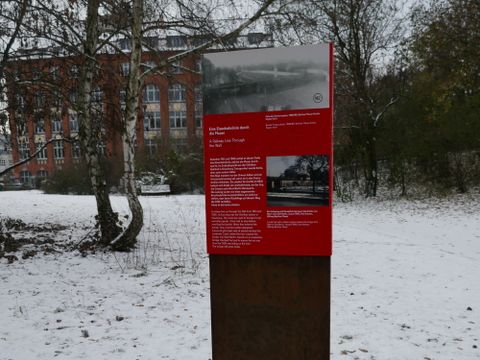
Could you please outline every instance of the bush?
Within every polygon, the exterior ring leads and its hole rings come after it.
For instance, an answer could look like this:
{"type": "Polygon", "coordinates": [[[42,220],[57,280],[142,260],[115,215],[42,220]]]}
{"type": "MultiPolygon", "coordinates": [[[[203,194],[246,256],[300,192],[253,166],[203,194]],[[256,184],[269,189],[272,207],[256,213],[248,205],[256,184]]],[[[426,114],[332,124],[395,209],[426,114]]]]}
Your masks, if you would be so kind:
{"type": "Polygon", "coordinates": [[[171,194],[188,193],[203,193],[203,153],[202,148],[197,144],[185,149],[163,149],[161,153],[156,154],[156,156],[149,156],[144,153],[137,154],[136,163],[136,173],[140,174],[147,172],[158,174],[164,174],[167,179],[166,183],[170,185],[171,194]]]}
{"type": "Polygon", "coordinates": [[[80,195],[93,194],[87,168],[84,163],[74,165],[70,165],[58,170],[44,183],[42,187],[45,192],[49,194],[75,194],[80,195]]]}
{"type": "Polygon", "coordinates": [[[203,162],[202,153],[195,152],[183,153],[170,150],[167,155],[164,162],[164,167],[172,193],[182,193],[191,192],[189,193],[199,192],[203,193],[203,162]]]}

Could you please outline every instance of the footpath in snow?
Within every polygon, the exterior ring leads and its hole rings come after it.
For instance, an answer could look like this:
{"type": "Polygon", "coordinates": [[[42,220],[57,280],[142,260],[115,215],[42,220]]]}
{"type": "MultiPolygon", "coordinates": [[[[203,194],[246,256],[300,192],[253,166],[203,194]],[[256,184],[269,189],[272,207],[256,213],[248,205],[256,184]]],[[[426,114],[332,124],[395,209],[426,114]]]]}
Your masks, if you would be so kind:
{"type": "MultiPolygon", "coordinates": [[[[135,359],[206,360],[211,358],[208,261],[205,249],[204,196],[142,197],[146,223],[138,249],[130,254],[95,253],[84,257],[78,251],[41,254],[9,264],[5,259],[0,260],[0,360],[101,359],[135,359]]],[[[447,360],[480,359],[480,202],[473,197],[457,196],[445,200],[413,201],[376,200],[337,204],[334,209],[334,255],[332,259],[332,359],[350,359],[407,360],[416,359],[447,360]]],[[[30,192],[0,192],[0,217],[18,218],[30,224],[52,223],[68,227],[50,236],[61,241],[73,243],[85,237],[92,227],[95,205],[93,197],[49,195],[30,192]]],[[[122,216],[129,212],[124,197],[112,196],[113,205],[122,216]]]]}

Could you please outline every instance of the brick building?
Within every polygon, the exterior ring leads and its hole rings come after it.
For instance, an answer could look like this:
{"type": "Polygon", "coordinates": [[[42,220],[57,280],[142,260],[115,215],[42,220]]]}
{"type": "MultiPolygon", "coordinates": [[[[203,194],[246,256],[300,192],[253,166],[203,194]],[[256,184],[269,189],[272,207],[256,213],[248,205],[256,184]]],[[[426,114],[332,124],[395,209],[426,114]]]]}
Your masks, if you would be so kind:
{"type": "MultiPolygon", "coordinates": [[[[80,74],[77,57],[68,56],[55,49],[20,50],[16,61],[10,64],[11,77],[7,78],[9,115],[14,163],[26,158],[48,141],[55,139],[33,159],[14,170],[14,176],[23,183],[34,187],[58,169],[81,162],[80,145],[76,142],[63,142],[62,137],[74,138],[78,133],[78,121],[75,106],[77,82],[80,74]]],[[[193,54],[170,68],[167,75],[153,74],[145,80],[137,122],[137,150],[144,158],[154,157],[167,148],[180,150],[195,146],[199,148],[201,143],[203,113],[201,83],[201,55],[193,54]]],[[[125,93],[124,89],[129,71],[129,39],[118,40],[118,47],[125,53],[103,53],[98,56],[98,70],[95,77],[91,105],[102,118],[101,125],[99,148],[110,162],[119,166],[122,158],[121,133],[119,127],[125,93]]],[[[174,35],[162,38],[152,37],[145,39],[151,48],[159,49],[154,52],[144,52],[142,58],[143,69],[151,68],[160,60],[199,45],[205,38],[174,35]]],[[[235,44],[239,48],[272,46],[271,37],[256,32],[238,38],[235,44]]]]}
{"type": "MultiPolygon", "coordinates": [[[[11,150],[10,143],[6,136],[2,134],[0,134],[0,172],[1,172],[13,164],[12,154],[11,150]]],[[[4,176],[0,176],[0,182],[2,181],[3,177],[4,176]]],[[[5,179],[3,180],[7,180],[9,179],[5,179]]]]}

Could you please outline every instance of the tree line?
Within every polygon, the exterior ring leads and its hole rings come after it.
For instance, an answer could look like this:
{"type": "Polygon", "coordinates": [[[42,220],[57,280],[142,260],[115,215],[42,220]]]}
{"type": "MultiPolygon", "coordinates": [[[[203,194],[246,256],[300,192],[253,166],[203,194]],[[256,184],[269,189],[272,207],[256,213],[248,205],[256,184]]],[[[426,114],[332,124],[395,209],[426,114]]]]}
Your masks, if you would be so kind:
{"type": "Polygon", "coordinates": [[[376,196],[380,187],[390,187],[399,195],[404,196],[417,191],[447,192],[451,191],[466,192],[480,183],[480,68],[478,43],[480,35],[480,3],[475,0],[445,0],[428,2],[408,8],[406,1],[364,0],[309,0],[292,3],[271,22],[271,27],[282,44],[303,43],[307,44],[322,41],[333,41],[335,48],[335,187],[338,196],[348,198],[355,192],[367,197],[376,196]]]}

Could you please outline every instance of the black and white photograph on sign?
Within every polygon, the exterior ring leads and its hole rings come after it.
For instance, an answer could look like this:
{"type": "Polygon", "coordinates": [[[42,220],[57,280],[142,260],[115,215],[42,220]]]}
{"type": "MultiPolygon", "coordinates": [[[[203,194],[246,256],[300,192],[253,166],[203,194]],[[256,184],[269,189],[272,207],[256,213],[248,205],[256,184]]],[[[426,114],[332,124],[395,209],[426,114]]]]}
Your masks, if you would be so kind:
{"type": "Polygon", "coordinates": [[[234,51],[226,53],[214,53],[204,55],[203,65],[204,97],[205,114],[211,114],[257,112],[322,108],[329,108],[329,44],[320,45],[234,51]]]}
{"type": "Polygon", "coordinates": [[[275,156],[267,157],[266,161],[267,165],[267,206],[329,206],[329,167],[327,155],[303,155],[301,156],[275,156]]]}

